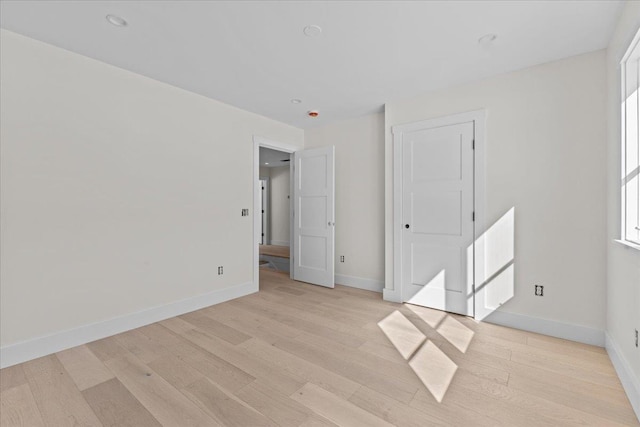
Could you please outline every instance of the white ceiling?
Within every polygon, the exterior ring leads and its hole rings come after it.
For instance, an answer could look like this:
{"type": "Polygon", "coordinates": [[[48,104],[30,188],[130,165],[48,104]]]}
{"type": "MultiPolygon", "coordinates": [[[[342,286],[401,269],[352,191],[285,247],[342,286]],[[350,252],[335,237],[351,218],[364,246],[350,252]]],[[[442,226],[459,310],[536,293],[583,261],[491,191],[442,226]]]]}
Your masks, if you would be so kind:
{"type": "Polygon", "coordinates": [[[0,2],[0,25],[4,28],[227,103],[302,128],[310,127],[381,110],[385,102],[406,98],[424,92],[606,47],[621,9],[621,1],[435,1],[413,2],[396,1],[288,2],[260,1],[6,1],[0,2]],[[118,15],[128,20],[128,27],[119,28],[107,23],[106,14],[118,15]],[[488,32],[498,34],[497,40],[489,47],[480,46],[477,39],[488,32]],[[323,29],[319,37],[305,37],[302,28],[314,24],[323,29]],[[320,110],[320,117],[312,119],[305,115],[310,108],[320,110]],[[301,105],[291,104],[291,98],[302,99],[301,105]]]}
{"type": "Polygon", "coordinates": [[[289,166],[290,154],[263,147],[260,147],[259,152],[259,158],[260,166],[265,167],[274,167],[289,166]]]}

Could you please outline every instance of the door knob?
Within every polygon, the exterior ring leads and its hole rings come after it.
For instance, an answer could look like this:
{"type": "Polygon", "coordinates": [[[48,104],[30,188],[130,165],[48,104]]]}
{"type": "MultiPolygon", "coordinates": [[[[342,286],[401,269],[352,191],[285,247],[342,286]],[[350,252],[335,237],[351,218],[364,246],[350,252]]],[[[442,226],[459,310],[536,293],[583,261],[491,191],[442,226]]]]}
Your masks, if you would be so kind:
{"type": "Polygon", "coordinates": [[[410,228],[409,224],[405,224],[405,228],[408,229],[410,228]]]}

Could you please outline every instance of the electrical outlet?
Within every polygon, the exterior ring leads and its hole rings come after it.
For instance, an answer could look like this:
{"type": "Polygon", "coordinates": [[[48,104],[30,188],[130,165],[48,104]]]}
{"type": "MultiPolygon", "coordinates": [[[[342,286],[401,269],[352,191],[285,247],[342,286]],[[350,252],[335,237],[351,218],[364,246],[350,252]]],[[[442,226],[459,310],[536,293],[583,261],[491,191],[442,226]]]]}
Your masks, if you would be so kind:
{"type": "Polygon", "coordinates": [[[535,285],[535,295],[538,296],[542,297],[543,296],[543,292],[544,286],[542,285],[535,285]]]}
{"type": "Polygon", "coordinates": [[[223,266],[219,266],[218,269],[218,275],[222,275],[223,273],[223,266]]]}
{"type": "Polygon", "coordinates": [[[343,263],[345,262],[345,258],[344,255],[341,255],[340,258],[340,262],[343,263]]]}
{"type": "Polygon", "coordinates": [[[249,214],[249,209],[242,209],[241,214],[241,216],[248,216],[249,214]]]}

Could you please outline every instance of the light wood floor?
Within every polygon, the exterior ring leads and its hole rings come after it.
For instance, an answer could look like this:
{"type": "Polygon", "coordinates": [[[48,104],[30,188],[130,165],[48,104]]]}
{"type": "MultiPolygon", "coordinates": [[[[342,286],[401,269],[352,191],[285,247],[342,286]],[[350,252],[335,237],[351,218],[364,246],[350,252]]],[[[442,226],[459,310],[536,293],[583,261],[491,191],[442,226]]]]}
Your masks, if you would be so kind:
{"type": "Polygon", "coordinates": [[[423,308],[384,302],[379,294],[339,286],[332,290],[293,282],[278,272],[261,271],[261,292],[2,370],[1,372],[0,425],[100,426],[303,426],[490,426],[639,425],[604,349],[487,324],[476,324],[473,320],[423,308]]]}
{"type": "Polygon", "coordinates": [[[266,255],[284,258],[290,258],[290,249],[288,246],[268,245],[259,245],[259,251],[260,255],[266,255]]]}

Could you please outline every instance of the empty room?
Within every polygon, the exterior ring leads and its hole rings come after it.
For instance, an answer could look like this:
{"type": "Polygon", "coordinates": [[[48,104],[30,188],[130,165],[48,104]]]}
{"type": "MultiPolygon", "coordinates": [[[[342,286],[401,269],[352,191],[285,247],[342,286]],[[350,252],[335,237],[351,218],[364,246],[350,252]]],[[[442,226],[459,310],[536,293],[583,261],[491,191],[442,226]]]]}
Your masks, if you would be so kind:
{"type": "Polygon", "coordinates": [[[640,0],[386,1],[124,1],[0,0],[0,426],[177,426],[345,426],[640,426],[640,0]]]}

